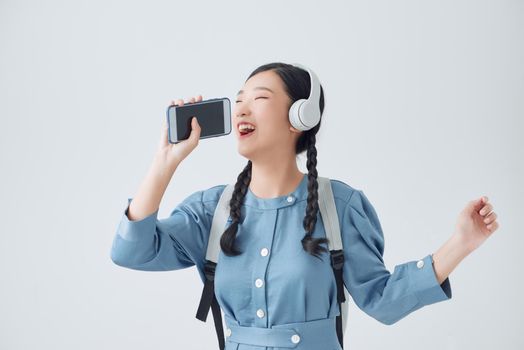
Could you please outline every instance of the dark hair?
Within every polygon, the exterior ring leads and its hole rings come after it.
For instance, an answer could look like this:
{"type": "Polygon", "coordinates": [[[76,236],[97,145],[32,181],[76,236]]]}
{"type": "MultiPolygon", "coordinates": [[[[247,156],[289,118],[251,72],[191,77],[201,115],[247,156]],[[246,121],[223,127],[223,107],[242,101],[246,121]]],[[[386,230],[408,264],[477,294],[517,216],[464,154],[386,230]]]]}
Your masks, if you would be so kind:
{"type": "MultiPolygon", "coordinates": [[[[316,136],[321,124],[320,120],[317,125],[309,130],[303,131],[296,143],[295,151],[297,155],[307,150],[308,188],[307,206],[303,224],[306,233],[301,241],[304,250],[318,258],[321,252],[328,252],[326,248],[320,245],[329,242],[327,238],[312,239],[312,234],[316,225],[318,209],[318,200],[317,163],[316,136]]],[[[235,238],[241,218],[241,206],[251,180],[252,163],[250,159],[240,174],[239,174],[229,203],[232,222],[222,235],[220,241],[222,251],[229,256],[235,256],[242,253],[235,248],[235,238]]],[[[273,70],[282,80],[287,94],[293,102],[299,99],[308,98],[311,84],[309,73],[301,68],[292,65],[279,62],[273,62],[258,67],[250,74],[246,81],[256,74],[264,71],[273,70]]],[[[324,94],[321,86],[319,105],[322,114],[324,107],[324,94]]]]}

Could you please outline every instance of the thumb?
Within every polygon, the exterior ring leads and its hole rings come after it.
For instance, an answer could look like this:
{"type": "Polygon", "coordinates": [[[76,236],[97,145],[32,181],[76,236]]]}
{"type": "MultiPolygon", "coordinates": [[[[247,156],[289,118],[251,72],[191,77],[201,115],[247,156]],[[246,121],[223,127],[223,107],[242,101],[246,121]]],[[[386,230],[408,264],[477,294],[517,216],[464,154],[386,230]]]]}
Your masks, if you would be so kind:
{"type": "Polygon", "coordinates": [[[472,209],[476,212],[480,211],[481,208],[486,204],[488,199],[487,198],[486,196],[481,196],[481,197],[474,200],[470,202],[471,206],[472,209]]]}
{"type": "Polygon", "coordinates": [[[191,129],[191,134],[200,135],[200,126],[196,117],[192,117],[191,121],[191,125],[192,131],[191,129]]]}

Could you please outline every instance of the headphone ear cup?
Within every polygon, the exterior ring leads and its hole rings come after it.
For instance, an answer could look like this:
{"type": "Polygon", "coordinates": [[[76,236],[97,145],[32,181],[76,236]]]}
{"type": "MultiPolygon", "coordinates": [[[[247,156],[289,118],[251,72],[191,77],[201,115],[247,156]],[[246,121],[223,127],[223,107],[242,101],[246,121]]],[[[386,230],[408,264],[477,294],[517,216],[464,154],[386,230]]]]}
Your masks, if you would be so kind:
{"type": "Polygon", "coordinates": [[[303,99],[299,99],[292,104],[289,110],[289,120],[292,126],[296,129],[303,131],[308,130],[303,124],[300,119],[300,108],[302,104],[307,100],[303,99]]]}
{"type": "Polygon", "coordinates": [[[308,100],[304,103],[303,103],[300,110],[301,114],[301,121],[305,124],[309,126],[310,125],[308,129],[312,128],[318,124],[320,120],[321,115],[319,106],[315,103],[312,101],[308,100]]]}

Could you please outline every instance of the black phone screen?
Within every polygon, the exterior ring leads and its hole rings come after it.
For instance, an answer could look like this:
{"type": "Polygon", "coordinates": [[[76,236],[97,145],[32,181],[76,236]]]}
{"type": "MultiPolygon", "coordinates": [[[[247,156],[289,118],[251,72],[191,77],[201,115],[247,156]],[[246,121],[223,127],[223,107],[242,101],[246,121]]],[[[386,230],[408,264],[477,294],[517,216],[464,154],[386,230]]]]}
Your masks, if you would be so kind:
{"type": "Polygon", "coordinates": [[[224,134],[224,107],[222,100],[210,102],[205,102],[197,104],[185,104],[176,108],[177,140],[187,139],[189,137],[191,129],[191,117],[196,116],[201,127],[201,137],[220,134],[224,134]]]}

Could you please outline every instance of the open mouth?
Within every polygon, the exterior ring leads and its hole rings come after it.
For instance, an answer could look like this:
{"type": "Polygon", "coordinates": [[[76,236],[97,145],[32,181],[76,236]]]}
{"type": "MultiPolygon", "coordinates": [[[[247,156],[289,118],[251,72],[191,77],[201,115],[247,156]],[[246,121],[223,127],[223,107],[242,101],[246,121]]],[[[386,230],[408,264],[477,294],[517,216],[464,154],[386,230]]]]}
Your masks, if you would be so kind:
{"type": "Polygon", "coordinates": [[[246,129],[241,131],[240,130],[240,135],[241,137],[244,136],[248,135],[254,132],[256,130],[250,129],[246,129]]]}
{"type": "Polygon", "coordinates": [[[252,134],[256,130],[255,126],[249,123],[241,123],[238,125],[238,129],[240,137],[241,138],[243,138],[248,136],[252,134]]]}

